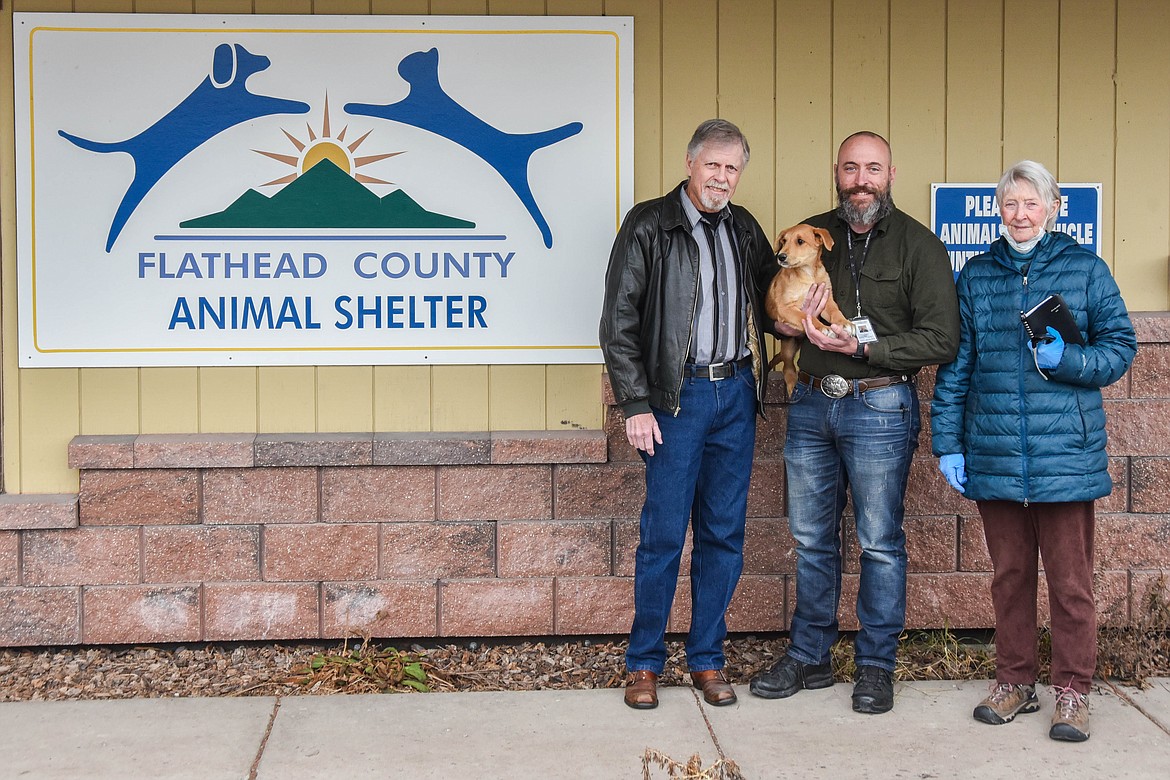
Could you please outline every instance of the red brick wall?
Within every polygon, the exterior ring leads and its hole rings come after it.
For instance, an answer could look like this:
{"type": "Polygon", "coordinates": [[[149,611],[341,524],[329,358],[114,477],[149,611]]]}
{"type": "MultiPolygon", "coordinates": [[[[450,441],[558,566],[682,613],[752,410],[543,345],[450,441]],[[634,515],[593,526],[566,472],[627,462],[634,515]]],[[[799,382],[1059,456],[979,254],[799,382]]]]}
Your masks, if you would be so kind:
{"type": "MultiPolygon", "coordinates": [[[[621,416],[611,406],[604,431],[437,434],[144,435],[78,437],[70,444],[70,464],[82,474],[77,496],[0,496],[0,642],[2,646],[335,638],[366,631],[377,638],[625,634],[631,621],[633,560],[643,488],[642,463],[624,440],[621,416]]],[[[1170,314],[1135,316],[1141,349],[1130,373],[1106,392],[1114,494],[1098,503],[1097,588],[1099,610],[1106,621],[1129,622],[1143,595],[1170,566],[1170,314]]],[[[989,597],[990,566],[975,506],[947,487],[930,456],[928,425],[909,479],[906,526],[910,564],[907,622],[910,627],[990,627],[993,621],[989,597]]],[[[727,618],[730,631],[775,631],[787,628],[795,589],[793,544],[786,525],[783,450],[785,408],[774,403],[759,428],[747,523],[744,574],[727,618]]],[[[855,536],[847,524],[842,627],[856,628],[853,606],[857,584],[855,536]]],[[[685,632],[690,611],[685,557],[670,628],[685,632]]],[[[930,399],[932,372],[920,381],[920,397],[930,399]]]]}

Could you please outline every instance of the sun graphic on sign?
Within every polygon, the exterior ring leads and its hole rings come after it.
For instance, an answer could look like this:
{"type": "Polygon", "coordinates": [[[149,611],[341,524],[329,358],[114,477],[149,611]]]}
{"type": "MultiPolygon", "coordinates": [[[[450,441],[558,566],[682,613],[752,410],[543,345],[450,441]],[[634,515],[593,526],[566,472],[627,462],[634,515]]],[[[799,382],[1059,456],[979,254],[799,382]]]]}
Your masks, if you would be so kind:
{"type": "Polygon", "coordinates": [[[326,95],[322,125],[319,135],[310,125],[306,124],[307,140],[299,139],[287,130],[281,130],[297,151],[297,154],[284,154],[270,151],[252,150],[260,154],[295,168],[294,172],[260,185],[269,186],[290,183],[323,160],[328,160],[359,182],[367,184],[394,184],[388,181],[361,173],[356,169],[403,153],[399,151],[365,156],[356,156],[356,152],[373,130],[368,131],[348,145],[344,141],[349,126],[343,127],[335,137],[331,131],[328,97],[326,95]]]}

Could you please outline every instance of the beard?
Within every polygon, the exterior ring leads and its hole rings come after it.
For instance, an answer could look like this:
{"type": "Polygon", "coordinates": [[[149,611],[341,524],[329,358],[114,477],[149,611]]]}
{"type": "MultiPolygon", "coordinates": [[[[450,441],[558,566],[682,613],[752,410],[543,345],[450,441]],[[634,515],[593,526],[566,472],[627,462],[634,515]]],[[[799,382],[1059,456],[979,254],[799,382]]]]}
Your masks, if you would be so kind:
{"type": "Polygon", "coordinates": [[[705,208],[712,212],[720,211],[726,206],[730,198],[728,191],[726,190],[719,194],[711,194],[705,187],[700,189],[699,199],[703,206],[705,208]]]}
{"type": "Polygon", "coordinates": [[[883,190],[863,185],[843,191],[838,183],[837,188],[838,206],[837,215],[849,224],[872,225],[892,211],[893,207],[892,197],[889,185],[883,190]],[[855,205],[851,199],[852,194],[863,193],[870,193],[873,197],[868,206],[862,208],[855,205]]]}

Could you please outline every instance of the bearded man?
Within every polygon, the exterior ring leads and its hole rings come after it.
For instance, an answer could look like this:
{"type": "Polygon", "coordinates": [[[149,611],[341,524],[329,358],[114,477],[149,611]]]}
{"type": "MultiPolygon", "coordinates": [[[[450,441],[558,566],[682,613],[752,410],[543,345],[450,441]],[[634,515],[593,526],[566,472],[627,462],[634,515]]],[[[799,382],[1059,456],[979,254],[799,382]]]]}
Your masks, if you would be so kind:
{"type": "Polygon", "coordinates": [[[785,698],[805,688],[825,688],[834,684],[829,651],[838,637],[838,613],[842,584],[841,522],[849,491],[852,500],[860,565],[856,610],[860,627],[854,643],[856,670],[851,706],[858,712],[877,715],[893,708],[893,674],[898,637],[904,629],[907,561],[903,523],[906,482],[921,423],[915,377],[921,367],[953,360],[959,343],[959,314],[953,276],[945,246],[927,228],[894,206],[890,190],[896,174],[888,142],[876,133],[865,131],[848,136],[840,146],[834,171],[839,208],[804,221],[829,230],[835,244],[823,257],[837,305],[854,321],[851,329],[833,325],[829,333],[817,319],[831,292],[818,285],[806,297],[804,330],[784,333],[806,337],[799,354],[799,380],[789,403],[785,451],[790,529],[796,541],[797,595],[786,656],[751,681],[750,692],[764,698],[785,698]]]}

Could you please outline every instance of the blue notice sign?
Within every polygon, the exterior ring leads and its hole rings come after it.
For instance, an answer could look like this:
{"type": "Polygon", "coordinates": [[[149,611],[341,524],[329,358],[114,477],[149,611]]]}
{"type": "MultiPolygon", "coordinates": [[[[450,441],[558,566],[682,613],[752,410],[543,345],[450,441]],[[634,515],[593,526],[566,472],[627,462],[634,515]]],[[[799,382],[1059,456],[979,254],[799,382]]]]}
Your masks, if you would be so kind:
{"type": "MultiPolygon", "coordinates": [[[[1002,224],[995,196],[995,184],[932,183],[932,229],[946,246],[956,276],[968,259],[989,249],[989,245],[1002,233],[1002,224]]],[[[1100,256],[1101,183],[1065,184],[1060,185],[1063,201],[1054,229],[1066,233],[1100,256]]]]}

